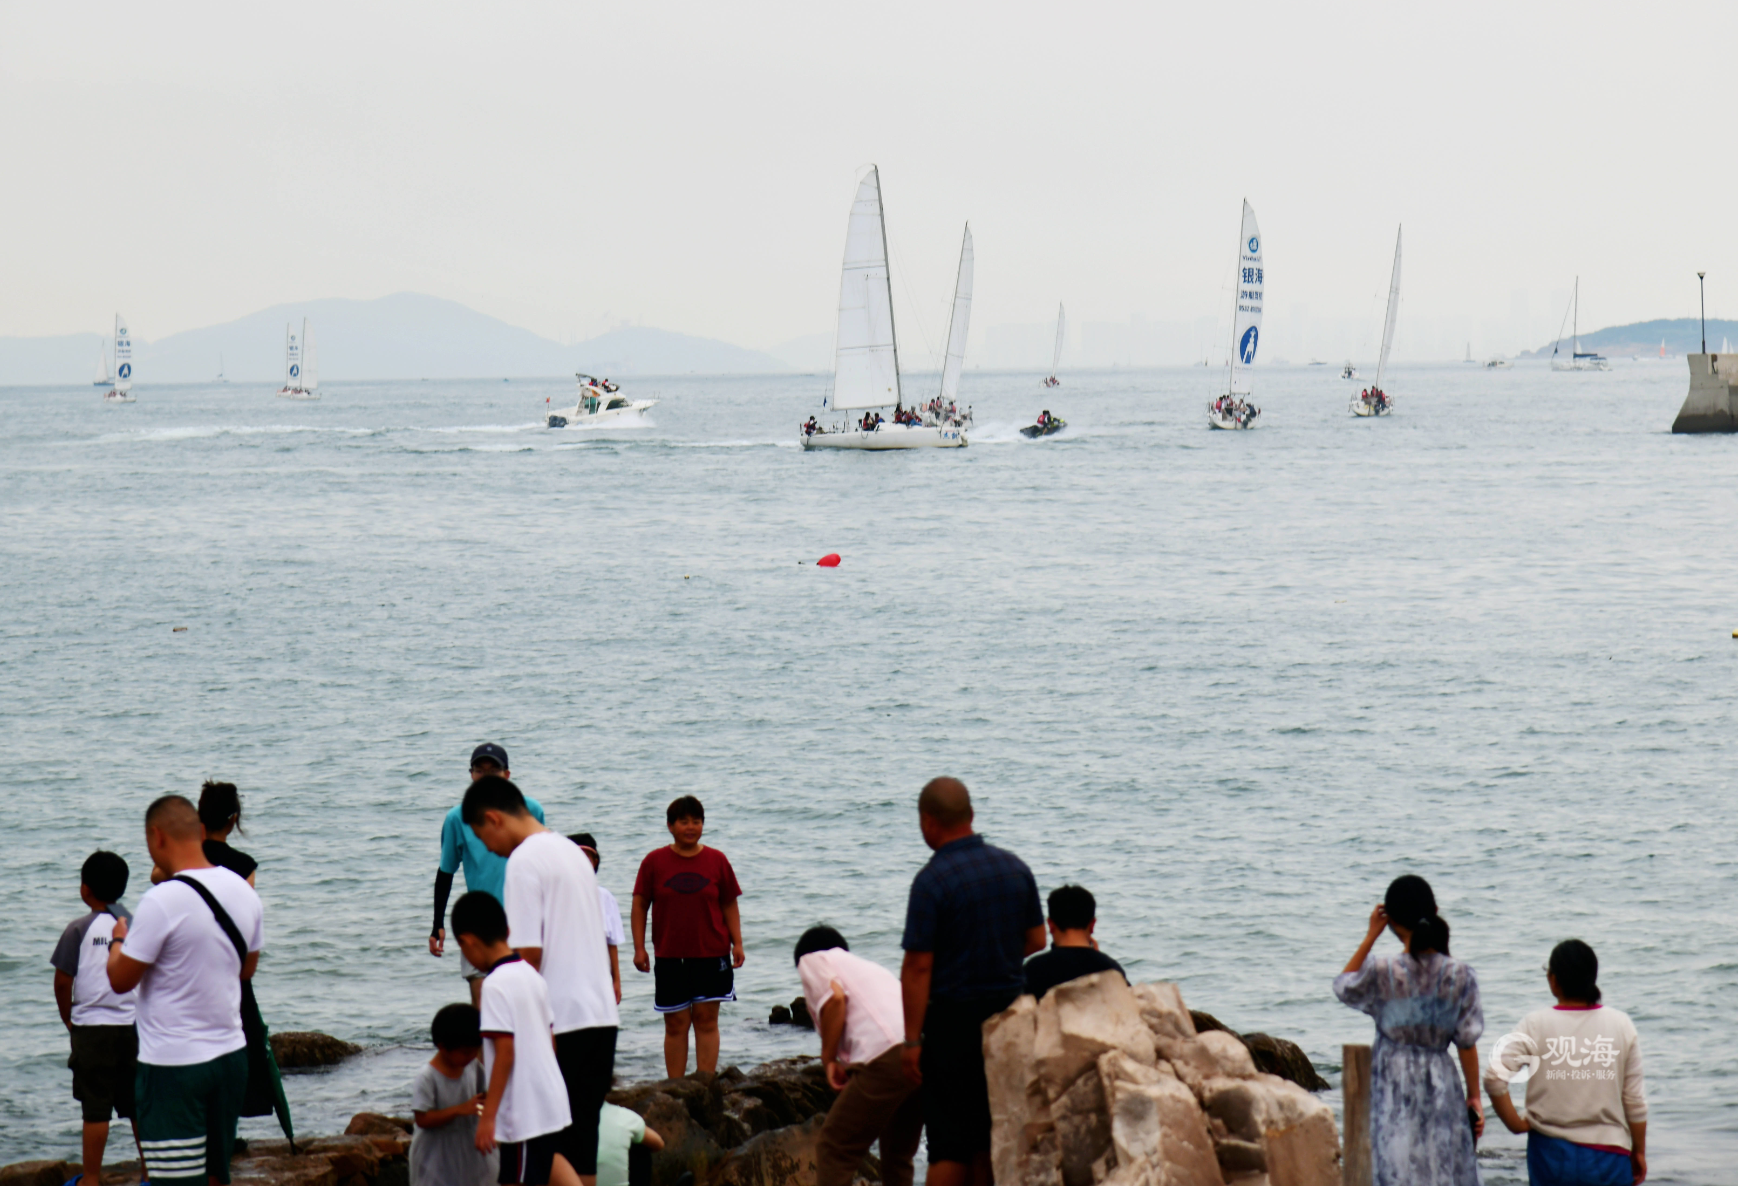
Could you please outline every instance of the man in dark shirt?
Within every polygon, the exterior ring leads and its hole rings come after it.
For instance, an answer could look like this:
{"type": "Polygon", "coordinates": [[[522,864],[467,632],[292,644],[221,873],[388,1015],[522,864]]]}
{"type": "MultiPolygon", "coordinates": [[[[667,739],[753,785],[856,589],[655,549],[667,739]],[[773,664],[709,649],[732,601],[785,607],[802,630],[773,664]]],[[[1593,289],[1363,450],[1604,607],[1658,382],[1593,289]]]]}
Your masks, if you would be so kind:
{"type": "Polygon", "coordinates": [[[1023,958],[1044,948],[1043,913],[1032,872],[1017,856],[988,845],[973,830],[973,812],[967,788],[957,779],[943,777],[926,783],[918,802],[920,831],[933,856],[912,882],[902,945],[905,951],[901,977],[906,1039],[902,1059],[907,1076],[924,1087],[929,1166],[926,1186],[991,1186],[990,1116],[982,1048],[982,1022],[1007,1008],[1024,989],[1023,958]]]}
{"type": "Polygon", "coordinates": [[[1095,899],[1089,891],[1080,886],[1066,885],[1053,890],[1047,899],[1048,927],[1053,943],[1052,951],[1032,957],[1025,965],[1025,990],[1041,1000],[1050,989],[1078,978],[1107,970],[1116,970],[1127,981],[1126,973],[1116,961],[1098,950],[1092,935],[1095,925],[1095,899]]]}

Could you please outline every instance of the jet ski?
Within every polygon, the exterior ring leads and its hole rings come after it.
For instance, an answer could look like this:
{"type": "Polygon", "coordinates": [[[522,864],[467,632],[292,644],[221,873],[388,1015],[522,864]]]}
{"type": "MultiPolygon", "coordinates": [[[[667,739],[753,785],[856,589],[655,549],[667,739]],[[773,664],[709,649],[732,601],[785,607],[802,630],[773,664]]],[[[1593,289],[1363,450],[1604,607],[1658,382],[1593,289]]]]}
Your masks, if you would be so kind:
{"type": "Polygon", "coordinates": [[[1023,427],[1019,430],[1021,434],[1029,439],[1054,435],[1066,427],[1067,422],[1062,418],[1051,416],[1046,412],[1034,424],[1023,427]]]}

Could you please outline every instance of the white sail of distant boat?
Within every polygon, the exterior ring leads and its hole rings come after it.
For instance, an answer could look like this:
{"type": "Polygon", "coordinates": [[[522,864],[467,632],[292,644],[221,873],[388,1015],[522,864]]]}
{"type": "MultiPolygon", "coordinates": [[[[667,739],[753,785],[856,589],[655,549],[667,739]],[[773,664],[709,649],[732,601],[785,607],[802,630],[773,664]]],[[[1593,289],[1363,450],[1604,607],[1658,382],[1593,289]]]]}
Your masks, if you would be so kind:
{"type": "Polygon", "coordinates": [[[943,408],[955,401],[960,381],[969,330],[973,286],[974,256],[972,238],[968,222],[964,231],[946,348],[939,400],[943,408]]]}
{"type": "Polygon", "coordinates": [[[215,381],[219,383],[227,383],[228,381],[225,376],[223,355],[220,351],[219,360],[219,366],[215,381]]]}
{"type": "Polygon", "coordinates": [[[317,396],[318,386],[318,373],[314,332],[310,321],[304,318],[302,350],[303,357],[302,384],[303,390],[311,396],[317,396]]]}
{"type": "MultiPolygon", "coordinates": [[[[1397,323],[1397,314],[1400,297],[1403,227],[1397,229],[1396,245],[1375,382],[1352,399],[1351,411],[1362,416],[1385,415],[1392,411],[1392,402],[1382,385],[1397,323]]],[[[1470,342],[1468,346],[1470,362],[1470,342]]]]}
{"type": "Polygon", "coordinates": [[[1597,353],[1581,351],[1578,334],[1578,306],[1579,279],[1577,275],[1570,309],[1566,314],[1566,320],[1570,320],[1572,335],[1572,353],[1567,360],[1558,357],[1562,336],[1562,325],[1553,351],[1551,369],[1559,371],[1611,370],[1609,361],[1597,353]]]}
{"type": "Polygon", "coordinates": [[[1058,376],[1060,358],[1065,340],[1065,306],[1059,302],[1052,368],[1044,381],[1044,385],[1048,387],[1055,387],[1061,385],[1058,376]]]}
{"type": "Polygon", "coordinates": [[[123,317],[117,313],[115,320],[115,336],[114,353],[115,373],[112,387],[104,396],[105,401],[115,403],[129,403],[137,401],[130,393],[133,371],[130,335],[123,317]]]}
{"type": "Polygon", "coordinates": [[[1210,427],[1221,429],[1246,429],[1252,426],[1261,412],[1244,397],[1252,394],[1250,369],[1254,364],[1259,343],[1265,282],[1260,233],[1252,207],[1245,199],[1242,207],[1230,358],[1228,364],[1227,392],[1209,406],[1210,427]]]}
{"type": "Polygon", "coordinates": [[[308,383],[307,367],[306,336],[309,326],[304,318],[302,338],[298,338],[291,323],[286,323],[286,356],[284,385],[277,393],[280,397],[294,399],[318,399],[318,394],[308,383]]]}
{"type": "Polygon", "coordinates": [[[112,381],[105,343],[99,339],[94,382],[92,386],[105,387],[111,386],[112,381]]]}
{"type": "Polygon", "coordinates": [[[823,448],[882,450],[921,447],[960,447],[968,443],[960,423],[912,424],[902,402],[884,214],[878,168],[872,164],[861,180],[849,216],[838,309],[834,382],[826,407],[838,412],[894,407],[896,413],[890,422],[876,414],[830,427],[820,426],[813,417],[802,427],[800,442],[804,449],[823,448]]]}

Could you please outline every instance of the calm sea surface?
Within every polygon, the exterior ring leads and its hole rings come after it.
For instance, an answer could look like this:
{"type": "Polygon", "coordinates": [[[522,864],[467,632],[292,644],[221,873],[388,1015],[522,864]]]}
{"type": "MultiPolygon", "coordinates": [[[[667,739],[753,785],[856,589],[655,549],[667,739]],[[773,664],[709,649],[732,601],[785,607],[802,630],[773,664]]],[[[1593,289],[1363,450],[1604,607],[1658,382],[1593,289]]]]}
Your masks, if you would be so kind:
{"type": "MultiPolygon", "coordinates": [[[[1331,367],[1260,370],[1261,430],[1214,434],[1204,422],[1214,377],[1201,369],[1073,375],[1048,393],[1029,375],[967,375],[978,426],[964,452],[802,454],[794,432],[824,390],[824,378],[686,378],[632,382],[629,394],[659,396],[653,427],[611,438],[540,428],[546,397],[572,398],[562,381],[332,384],[318,404],[281,402],[264,386],[141,387],[133,407],[103,407],[94,388],[0,389],[0,760],[13,779],[0,884],[0,1161],[77,1154],[78,1122],[47,960],[60,929],[79,913],[78,864],[97,846],[120,850],[145,886],[141,812],[151,798],[220,776],[241,785],[269,931],[258,994],[274,1029],[319,1029],[366,1045],[364,1057],[287,1083],[301,1131],[336,1131],[358,1109],[404,1113],[433,1012],[463,994],[456,961],[426,954],[440,819],[462,794],[471,747],[498,740],[555,827],[598,834],[605,882],[626,902],[639,856],[663,841],[663,804],[694,792],[741,879],[748,960],[725,1018],[725,1060],[743,1065],[816,1048],[814,1036],[765,1025],[768,1009],[798,993],[790,945],[807,924],[830,920],[863,952],[895,966],[905,890],[924,858],[913,802],[923,780],[946,771],[969,782],[982,832],[1026,858],[1044,889],[1079,880],[1099,894],[1101,942],[1138,978],[1177,979],[1190,1003],[1238,1028],[1294,1037],[1337,1083],[1341,1045],[1372,1034],[1329,988],[1387,882],[1403,870],[1427,875],[1483,988],[1489,1042],[1548,999],[1539,965],[1555,941],[1580,935],[1600,952],[1606,1001],[1633,1015],[1646,1049],[1655,1181],[1718,1183],[1738,1160],[1735,910],[1737,901],[1738,439],[1668,435],[1687,377],[1678,359],[1579,375],[1447,365],[1397,370],[1393,418],[1355,421],[1331,367]],[[1046,405],[1072,423],[1061,438],[1027,443],[1013,429],[1046,405]]],[[[661,1075],[661,1029],[626,957],[621,1076],[661,1075]]],[[[1486,1139],[1488,1180],[1524,1180],[1517,1138],[1486,1139]]]]}

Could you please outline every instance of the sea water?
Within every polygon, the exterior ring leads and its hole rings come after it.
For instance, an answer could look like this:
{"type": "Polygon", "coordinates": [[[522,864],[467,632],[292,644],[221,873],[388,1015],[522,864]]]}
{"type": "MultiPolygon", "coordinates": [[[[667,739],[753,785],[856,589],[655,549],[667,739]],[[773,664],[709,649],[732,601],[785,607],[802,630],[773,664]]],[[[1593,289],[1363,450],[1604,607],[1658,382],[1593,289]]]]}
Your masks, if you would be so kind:
{"type": "MultiPolygon", "coordinates": [[[[0,390],[0,761],[11,777],[0,886],[0,1160],[77,1155],[78,1123],[47,957],[78,903],[78,865],[99,846],[132,862],[131,904],[147,885],[140,813],[153,797],[221,777],[239,784],[268,923],[258,996],[275,1030],[323,1030],[367,1048],[340,1068],[286,1080],[299,1132],[334,1132],[360,1109],[404,1114],[434,1011],[464,994],[455,956],[427,954],[440,823],[463,792],[471,747],[495,740],[555,828],[598,835],[604,881],[626,906],[639,857],[662,842],[666,802],[695,793],[741,881],[747,960],[722,1019],[724,1061],[742,1065],[818,1049],[813,1034],[767,1024],[768,1010],[798,994],[791,943],[811,923],[837,924],[857,951],[896,967],[906,888],[925,858],[913,804],[923,781],[946,772],[971,785],[981,831],[1028,861],[1042,889],[1079,881],[1099,896],[1099,941],[1138,979],[1176,979],[1189,1003],[1238,1029],[1295,1038],[1337,1087],[1341,1043],[1370,1041],[1369,1020],[1338,1005],[1330,988],[1392,876],[1423,873],[1482,985],[1489,1045],[1548,997],[1540,967],[1554,942],[1579,935],[1599,951],[1606,1001],[1634,1016],[1646,1055],[1655,1181],[1720,1182],[1738,1156],[1735,923],[1738,438],[1669,435],[1688,378],[1677,361],[1620,362],[1604,375],[1446,365],[1395,369],[1391,418],[1354,420],[1335,368],[1258,368],[1256,432],[1209,432],[1205,410],[1224,374],[1206,369],[1068,375],[1051,391],[1035,375],[967,374],[977,422],[965,451],[802,453],[796,427],[820,406],[825,377],[682,377],[624,383],[624,395],[659,398],[646,427],[612,434],[543,428],[571,381],[330,383],[317,404],[276,400],[267,384],[137,388],[138,404],[107,408],[90,388],[0,390]],[[1045,407],[1070,421],[1060,437],[1027,442],[1015,430],[1045,407]]],[[[626,950],[618,1074],[631,1081],[662,1075],[661,1026],[626,950]]],[[[1484,1146],[1489,1181],[1522,1181],[1521,1144],[1493,1119],[1484,1146]]]]}

